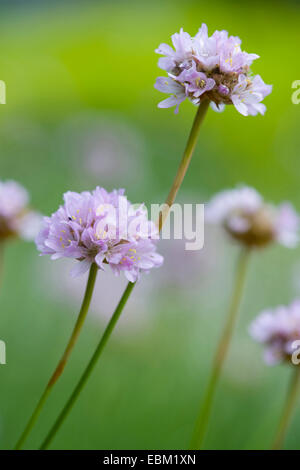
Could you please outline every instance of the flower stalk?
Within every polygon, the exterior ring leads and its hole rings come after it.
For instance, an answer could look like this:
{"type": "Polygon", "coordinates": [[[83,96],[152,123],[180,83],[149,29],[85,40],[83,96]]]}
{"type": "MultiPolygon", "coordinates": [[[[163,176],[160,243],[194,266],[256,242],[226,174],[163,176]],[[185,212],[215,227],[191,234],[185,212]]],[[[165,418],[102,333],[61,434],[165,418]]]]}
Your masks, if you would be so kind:
{"type": "MultiPolygon", "coordinates": [[[[129,282],[117,307],[98,345],[94,354],[72,394],[43,443],[41,449],[48,448],[56,434],[70,412],[74,404],[81,392],[98,361],[105,346],[116,324],[134,287],[135,283],[129,282]]],[[[198,138],[201,126],[209,106],[209,101],[205,100],[198,108],[186,146],[185,150],[172,186],[168,195],[163,209],[159,215],[158,228],[160,232],[167,217],[170,209],[175,200],[176,196],[181,185],[191,160],[198,138]]]]}
{"type": "Polygon", "coordinates": [[[110,337],[121,314],[134,287],[135,283],[129,282],[122,296],[120,301],[111,318],[97,347],[95,352],[70,398],[63,409],[57,420],[44,441],[40,449],[45,449],[49,446],[58,430],[71,410],[77,398],[84,387],[96,364],[107,342],[110,337]]]}
{"type": "Polygon", "coordinates": [[[4,262],[4,241],[0,242],[0,290],[2,285],[3,280],[4,262]]]}
{"type": "Polygon", "coordinates": [[[171,188],[165,202],[165,208],[160,214],[158,226],[160,232],[167,218],[170,209],[176,198],[179,189],[183,181],[185,175],[188,168],[195,149],[196,144],[198,139],[202,123],[206,115],[208,108],[209,104],[209,100],[204,100],[198,108],[190,133],[183,156],[171,188]]]}
{"type": "Polygon", "coordinates": [[[228,315],[215,355],[211,374],[204,398],[204,401],[197,419],[190,447],[191,450],[196,450],[201,448],[206,434],[216,389],[225,360],[233,333],[239,309],[241,302],[245,284],[246,274],[249,258],[250,250],[246,248],[243,248],[238,261],[235,283],[230,307],[228,315]]]}
{"type": "Polygon", "coordinates": [[[85,320],[90,304],[95,284],[98,268],[94,262],[91,266],[88,279],[85,293],[81,308],[73,331],[66,348],[59,362],[46,387],[28,423],[16,445],[15,450],[21,449],[33,427],[38,418],[53,387],[63,372],[68,360],[77,340],[85,320]]]}
{"type": "Polygon", "coordinates": [[[294,365],[294,368],[291,379],[285,404],[281,418],[274,441],[272,446],[272,450],[278,450],[282,448],[287,431],[297,400],[299,392],[300,382],[300,368],[294,365]]]}

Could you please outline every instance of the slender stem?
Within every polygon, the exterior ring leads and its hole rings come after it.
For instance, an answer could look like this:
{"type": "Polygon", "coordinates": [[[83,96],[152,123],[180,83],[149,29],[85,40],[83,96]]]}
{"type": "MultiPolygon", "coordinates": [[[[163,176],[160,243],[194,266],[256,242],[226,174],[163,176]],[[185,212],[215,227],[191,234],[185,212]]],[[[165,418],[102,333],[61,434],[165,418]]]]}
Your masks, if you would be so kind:
{"type": "Polygon", "coordinates": [[[89,276],[84,297],[76,323],[66,348],[59,362],[46,387],[30,419],[15,447],[15,451],[21,449],[24,443],[32,429],[54,385],[62,373],[64,369],[81,330],[89,308],[96,279],[98,268],[94,262],[90,269],[89,276]]]}
{"type": "Polygon", "coordinates": [[[249,249],[243,249],[238,260],[235,283],[230,307],[226,323],[221,336],[215,355],[210,378],[206,392],[203,405],[201,408],[195,427],[190,448],[194,450],[201,448],[206,433],[216,388],[224,362],[226,357],[236,321],[243,293],[249,256],[249,249]]]}
{"type": "MultiPolygon", "coordinates": [[[[40,449],[46,449],[50,444],[52,440],[72,408],[78,396],[85,385],[100,356],[103,349],[112,332],[133,289],[134,283],[129,282],[117,307],[104,333],[92,358],[74,391],[42,445],[40,449]]],[[[158,227],[160,232],[166,219],[171,206],[174,202],[178,191],[181,185],[190,162],[196,145],[201,125],[206,114],[210,102],[206,100],[198,108],[186,146],[183,156],[172,186],[165,203],[165,207],[159,216],[158,227]]]]}
{"type": "Polygon", "coordinates": [[[171,207],[174,202],[179,189],[183,181],[185,175],[190,163],[191,159],[193,155],[200,131],[201,125],[206,115],[210,101],[205,99],[198,108],[190,133],[184,152],[182,159],[179,166],[174,180],[171,188],[165,202],[165,208],[160,212],[158,226],[160,232],[165,222],[171,207]]]}
{"type": "Polygon", "coordinates": [[[0,242],[0,289],[2,284],[3,279],[3,275],[4,259],[4,241],[0,242]]]}
{"type": "Polygon", "coordinates": [[[289,424],[292,416],[293,410],[294,410],[299,392],[300,376],[300,368],[295,366],[294,365],[295,370],[293,371],[289,388],[283,411],[281,418],[273,444],[272,449],[274,450],[278,450],[282,447],[287,430],[289,424]]]}
{"type": "Polygon", "coordinates": [[[120,301],[111,318],[97,347],[95,352],[77,385],[70,398],[63,409],[57,420],[44,441],[40,449],[46,449],[50,444],[60,427],[71,410],[81,391],[85,385],[95,366],[108,340],[111,335],[118,320],[134,287],[135,283],[129,282],[122,296],[120,301]]]}

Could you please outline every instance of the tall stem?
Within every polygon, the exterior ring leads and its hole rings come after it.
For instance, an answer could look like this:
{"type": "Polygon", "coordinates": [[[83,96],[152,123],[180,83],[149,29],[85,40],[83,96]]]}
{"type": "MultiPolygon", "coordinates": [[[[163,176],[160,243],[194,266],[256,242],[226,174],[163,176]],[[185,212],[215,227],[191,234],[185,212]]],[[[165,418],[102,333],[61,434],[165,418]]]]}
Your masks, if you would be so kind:
{"type": "Polygon", "coordinates": [[[4,241],[0,242],[0,290],[1,288],[3,279],[3,275],[4,259],[4,241]]]}
{"type": "Polygon", "coordinates": [[[283,411],[281,418],[273,444],[272,449],[275,450],[279,450],[282,446],[284,441],[288,426],[290,422],[294,408],[295,408],[296,403],[299,392],[300,376],[300,367],[294,366],[295,370],[293,371],[289,388],[283,411]]]}
{"type": "Polygon", "coordinates": [[[160,215],[158,225],[159,230],[160,232],[165,222],[171,207],[174,202],[179,189],[182,183],[187,170],[194,152],[200,131],[201,125],[206,115],[210,101],[205,99],[198,108],[190,133],[184,152],[182,159],[179,166],[174,180],[171,188],[165,202],[165,206],[160,215]]]}
{"type": "Polygon", "coordinates": [[[132,290],[135,284],[130,282],[129,282],[122,296],[120,301],[111,318],[97,347],[95,352],[70,398],[63,409],[57,420],[44,441],[40,449],[46,449],[50,444],[60,427],[71,410],[82,389],[85,385],[95,366],[119,318],[124,308],[132,290]]]}
{"type": "Polygon", "coordinates": [[[89,308],[96,279],[98,268],[94,262],[90,269],[89,276],[83,301],[75,326],[66,348],[41,397],[28,423],[15,447],[15,451],[21,449],[40,414],[43,407],[54,385],[61,375],[64,369],[81,330],[89,308]]]}
{"type": "MultiPolygon", "coordinates": [[[[115,325],[134,287],[134,283],[129,282],[117,308],[114,313],[104,333],[92,358],[73,393],[58,418],[56,422],[43,443],[41,449],[46,449],[49,445],[72,408],[77,398],[87,381],[100,356],[103,349],[114,328],[115,325]]],[[[175,200],[178,191],[182,183],[192,157],[197,141],[201,125],[208,109],[209,104],[209,100],[205,100],[198,108],[180,165],[165,203],[165,207],[159,216],[158,227],[160,233],[169,211],[175,200]]]]}
{"type": "Polygon", "coordinates": [[[210,378],[206,391],[204,402],[201,408],[195,427],[190,448],[194,450],[200,449],[203,443],[206,433],[211,411],[216,388],[220,375],[228,350],[237,317],[243,293],[249,256],[249,249],[243,249],[238,260],[235,283],[230,307],[226,323],[219,342],[215,355],[210,378]]]}

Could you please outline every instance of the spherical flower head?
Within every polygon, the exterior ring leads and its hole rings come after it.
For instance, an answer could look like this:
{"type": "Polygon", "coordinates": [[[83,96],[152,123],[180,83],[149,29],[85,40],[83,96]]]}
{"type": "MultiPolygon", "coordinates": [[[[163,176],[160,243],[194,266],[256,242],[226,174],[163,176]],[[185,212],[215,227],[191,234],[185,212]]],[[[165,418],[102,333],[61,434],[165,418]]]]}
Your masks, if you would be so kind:
{"type": "Polygon", "coordinates": [[[235,189],[224,191],[214,196],[207,206],[205,216],[207,222],[221,225],[232,238],[245,246],[258,248],[263,247],[272,242],[276,241],[283,245],[291,248],[296,246],[298,242],[299,218],[290,203],[284,203],[277,207],[265,202],[260,194],[253,188],[243,186],[235,189]]]}
{"type": "Polygon", "coordinates": [[[213,110],[222,111],[226,104],[233,104],[238,111],[244,116],[260,114],[264,114],[266,108],[262,101],[272,90],[272,86],[265,84],[259,75],[253,76],[250,70],[251,63],[260,56],[244,52],[241,48],[241,41],[238,37],[228,36],[227,31],[215,31],[212,36],[208,36],[208,28],[203,23],[196,36],[192,37],[181,29],[179,33],[174,34],[172,38],[173,48],[166,44],[162,44],[154,51],[164,56],[160,58],[158,63],[159,67],[168,73],[168,77],[158,77],[155,86],[159,91],[170,94],[169,98],[159,103],[159,107],[164,108],[176,106],[176,114],[179,106],[187,97],[193,104],[198,105],[205,99],[210,100],[213,110]]]}
{"type": "Polygon", "coordinates": [[[92,263],[96,263],[101,270],[109,266],[117,276],[123,271],[129,281],[134,282],[138,279],[141,272],[149,271],[152,267],[159,267],[163,261],[163,257],[156,252],[156,242],[158,238],[158,232],[154,223],[148,220],[146,208],[142,205],[136,207],[130,203],[124,195],[124,190],[115,190],[109,193],[105,189],[98,187],[92,192],[68,192],[64,194],[64,204],[50,217],[44,218],[44,224],[36,240],[37,247],[42,255],[50,254],[52,259],[56,259],[64,257],[77,259],[77,264],[72,272],[73,276],[81,274],[88,270],[92,263]]]}
{"type": "Polygon", "coordinates": [[[29,240],[34,239],[39,228],[41,218],[40,218],[39,214],[29,209],[28,205],[29,199],[29,195],[25,188],[15,181],[0,181],[0,241],[2,241],[14,237],[18,237],[29,240]]]}
{"type": "Polygon", "coordinates": [[[285,361],[291,362],[291,356],[295,349],[293,346],[293,342],[300,339],[300,300],[296,300],[288,306],[279,306],[274,309],[269,309],[260,313],[250,326],[249,331],[254,340],[264,345],[264,359],[267,364],[270,365],[285,361]]]}

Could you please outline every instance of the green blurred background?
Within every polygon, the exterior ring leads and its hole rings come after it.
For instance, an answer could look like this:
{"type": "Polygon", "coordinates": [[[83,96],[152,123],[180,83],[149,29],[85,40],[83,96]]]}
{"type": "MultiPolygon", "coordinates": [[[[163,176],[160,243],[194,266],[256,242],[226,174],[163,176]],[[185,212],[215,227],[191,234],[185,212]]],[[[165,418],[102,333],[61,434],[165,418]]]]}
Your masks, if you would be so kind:
{"type": "MultiPolygon", "coordinates": [[[[47,215],[56,210],[65,191],[91,190],[98,184],[107,188],[126,187],[128,198],[135,202],[158,203],[165,198],[180,159],[195,110],[189,102],[182,104],[178,116],[170,110],[158,110],[157,103],[164,97],[152,87],[156,77],[161,74],[154,49],[182,27],[193,35],[204,21],[212,34],[215,29],[224,29],[242,38],[245,50],[259,54],[262,58],[254,63],[253,70],[274,86],[274,91],[266,100],[267,112],[264,117],[242,117],[233,107],[220,114],[209,112],[192,164],[178,198],[179,202],[205,202],[217,191],[241,183],[253,185],[271,201],[291,200],[300,212],[299,106],[291,104],[292,82],[300,78],[299,41],[300,6],[298,2],[168,1],[0,2],[0,77],[7,85],[7,105],[0,105],[0,179],[16,179],[30,191],[32,206],[47,215]]],[[[159,250],[166,256],[163,268],[144,277],[134,293],[93,376],[52,445],[56,449],[180,449],[188,446],[195,418],[208,376],[214,349],[227,311],[235,262],[239,249],[208,228],[205,235],[205,249],[198,253],[185,252],[182,242],[162,242],[159,250]]],[[[7,343],[7,365],[0,367],[0,448],[12,448],[20,434],[62,352],[75,321],[84,281],[68,278],[72,263],[39,258],[34,245],[19,241],[6,246],[0,298],[0,338],[7,343]]],[[[266,367],[262,360],[260,346],[252,342],[246,331],[250,322],[262,308],[288,302],[300,294],[300,249],[291,251],[275,246],[252,258],[240,319],[216,398],[205,448],[213,449],[261,449],[269,447],[282,407],[290,372],[288,366],[266,367]]],[[[66,400],[88,361],[125,284],[124,279],[116,280],[107,274],[99,274],[96,293],[88,320],[64,375],[58,384],[27,444],[27,448],[37,448],[66,400]]],[[[288,433],[286,448],[299,448],[300,406],[288,433]]]]}

